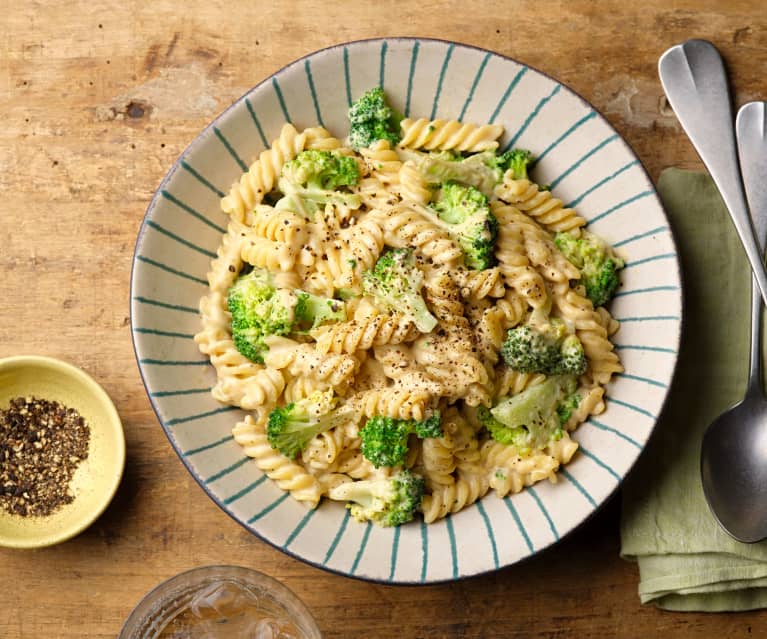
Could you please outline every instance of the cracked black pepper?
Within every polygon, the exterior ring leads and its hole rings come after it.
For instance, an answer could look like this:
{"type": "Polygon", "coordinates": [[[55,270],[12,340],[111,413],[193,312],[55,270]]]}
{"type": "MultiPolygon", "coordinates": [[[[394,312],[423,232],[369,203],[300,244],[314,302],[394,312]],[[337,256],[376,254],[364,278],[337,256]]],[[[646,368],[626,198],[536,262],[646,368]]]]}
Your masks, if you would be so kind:
{"type": "Polygon", "coordinates": [[[48,516],[65,504],[71,503],[75,498],[69,486],[77,467],[88,455],[90,428],[81,415],[77,411],[58,402],[32,397],[17,397],[11,400],[8,408],[0,411],[0,506],[10,513],[22,516],[48,516]]]}

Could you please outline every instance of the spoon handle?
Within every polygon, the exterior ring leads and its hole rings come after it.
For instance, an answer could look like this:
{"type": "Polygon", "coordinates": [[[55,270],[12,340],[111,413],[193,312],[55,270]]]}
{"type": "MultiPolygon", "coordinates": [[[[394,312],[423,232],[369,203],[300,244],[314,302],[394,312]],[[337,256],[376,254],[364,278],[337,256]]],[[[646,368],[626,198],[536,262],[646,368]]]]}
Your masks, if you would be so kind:
{"type": "MultiPolygon", "coordinates": [[[[763,102],[751,102],[740,108],[736,120],[736,131],[739,157],[744,186],[749,206],[756,239],[763,254],[767,239],[767,104],[763,102]]],[[[763,387],[761,371],[761,353],[762,305],[756,281],[752,278],[750,364],[748,387],[748,393],[763,394],[763,387]]]]}
{"type": "Polygon", "coordinates": [[[690,40],[671,48],[662,55],[659,62],[659,75],[668,99],[681,124],[710,173],[721,194],[730,214],[746,253],[763,299],[767,302],[767,275],[759,248],[755,239],[738,167],[738,159],[733,128],[733,119],[726,74],[723,61],[718,51],[711,43],[704,40],[690,40]]]}

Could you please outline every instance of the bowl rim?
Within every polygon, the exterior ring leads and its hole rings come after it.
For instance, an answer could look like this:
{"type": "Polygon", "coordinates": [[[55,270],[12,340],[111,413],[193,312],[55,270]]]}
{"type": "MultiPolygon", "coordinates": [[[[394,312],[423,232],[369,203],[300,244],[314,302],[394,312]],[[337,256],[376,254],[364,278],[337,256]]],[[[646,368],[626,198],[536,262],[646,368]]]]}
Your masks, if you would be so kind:
{"type": "Polygon", "coordinates": [[[535,66],[490,49],[459,41],[432,37],[410,36],[379,36],[338,42],[302,55],[270,73],[240,96],[211,120],[179,154],[156,189],[147,207],[137,234],[131,266],[129,300],[132,344],[140,377],[151,406],[164,433],[174,451],[195,481],[213,502],[230,517],[250,533],[282,553],[320,570],[345,577],[383,585],[404,586],[423,586],[445,584],[490,574],[527,562],[560,543],[591,520],[614,498],[645,452],[666,410],[678,371],[679,353],[683,328],[686,321],[685,288],[677,243],[663,202],[643,161],[624,137],[599,109],[570,86],[535,66]],[[456,46],[495,56],[503,60],[526,67],[560,86],[565,92],[578,100],[595,114],[595,118],[617,135],[617,141],[635,158],[653,191],[653,198],[668,222],[669,239],[674,249],[674,271],[679,284],[680,317],[674,337],[676,352],[668,383],[657,416],[647,434],[646,441],[622,477],[604,499],[577,523],[557,538],[537,548],[534,552],[508,564],[464,575],[421,581],[403,581],[352,574],[309,559],[268,539],[235,516],[209,488],[175,444],[148,387],[140,359],[134,322],[133,294],[138,253],[148,227],[147,220],[154,209],[162,191],[178,171],[184,158],[213,127],[254,92],[288,69],[322,53],[349,46],[389,42],[434,43],[456,46]]]}
{"type": "Polygon", "coordinates": [[[95,508],[82,511],[82,515],[68,528],[40,537],[27,536],[23,539],[9,539],[0,532],[0,547],[23,549],[43,548],[67,541],[81,533],[93,524],[103,513],[112,501],[121,482],[124,470],[126,455],[125,437],[121,419],[112,399],[101,385],[90,375],[80,368],[66,361],[54,357],[39,355],[15,355],[0,359],[0,372],[13,367],[33,367],[52,370],[61,376],[73,379],[90,393],[104,409],[108,417],[108,426],[116,437],[116,450],[117,464],[112,468],[115,472],[107,474],[98,492],[101,496],[95,508]]]}

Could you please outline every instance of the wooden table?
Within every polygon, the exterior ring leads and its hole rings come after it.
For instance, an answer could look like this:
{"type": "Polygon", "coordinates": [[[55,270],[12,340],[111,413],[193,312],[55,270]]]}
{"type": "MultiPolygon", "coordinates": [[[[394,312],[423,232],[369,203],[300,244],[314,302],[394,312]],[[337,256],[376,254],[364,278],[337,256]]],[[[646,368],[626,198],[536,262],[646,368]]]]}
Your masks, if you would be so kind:
{"type": "Polygon", "coordinates": [[[66,544],[34,552],[0,550],[0,638],[114,638],[127,614],[144,593],[165,578],[196,565],[226,563],[255,567],[283,581],[310,606],[327,638],[548,637],[740,637],[764,635],[766,614],[671,614],[638,604],[636,566],[618,559],[619,500],[614,500],[587,524],[556,547],[519,566],[452,584],[414,588],[376,585],[329,574],[289,558],[249,534],[214,505],[183,468],[158,425],[138,375],[129,333],[128,286],[134,241],[148,201],[169,166],[207,122],[255,83],[304,53],[346,40],[389,35],[417,35],[459,40],[505,53],[557,77],[594,103],[633,146],[654,179],[667,166],[701,166],[664,99],[656,74],[657,57],[670,45],[696,35],[716,42],[730,64],[737,103],[767,96],[767,12],[763,0],[737,2],[650,0],[644,2],[538,1],[375,2],[331,0],[107,2],[5,0],[0,13],[0,185],[3,228],[0,255],[0,356],[27,353],[54,355],[80,365],[102,383],[113,398],[124,421],[129,454],[124,479],[114,503],[88,531],[66,544]]]}

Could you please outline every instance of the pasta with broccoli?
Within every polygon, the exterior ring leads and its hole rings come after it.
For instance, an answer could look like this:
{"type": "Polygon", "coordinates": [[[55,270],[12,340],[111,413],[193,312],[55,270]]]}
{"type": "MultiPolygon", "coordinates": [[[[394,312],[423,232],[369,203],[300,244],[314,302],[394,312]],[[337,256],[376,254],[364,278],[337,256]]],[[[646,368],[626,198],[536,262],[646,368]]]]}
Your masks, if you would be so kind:
{"type": "Polygon", "coordinates": [[[532,156],[525,150],[498,151],[502,126],[441,119],[400,119],[389,106],[381,88],[364,93],[349,109],[350,130],[343,141],[319,126],[300,130],[288,123],[220,203],[231,219],[208,275],[210,289],[200,302],[202,329],[194,338],[217,372],[214,398],[249,412],[233,429],[234,438],[262,472],[304,504],[317,508],[323,497],[346,502],[354,519],[391,527],[407,523],[420,513],[428,524],[474,503],[492,489],[501,497],[545,479],[556,482],[557,470],[577,453],[578,444],[570,435],[584,420],[605,410],[605,385],[623,369],[610,338],[619,327],[606,308],[617,288],[623,262],[605,241],[586,230],[586,220],[527,175],[532,156]]]}

